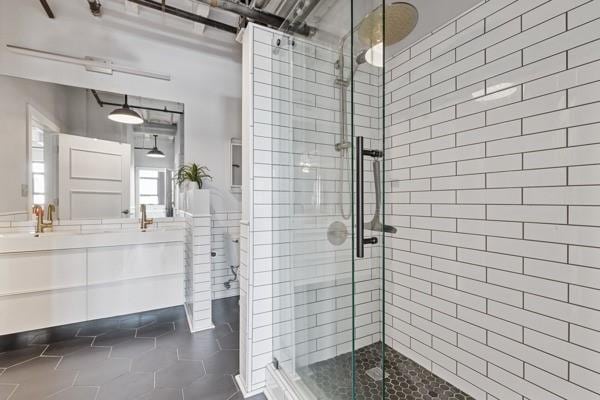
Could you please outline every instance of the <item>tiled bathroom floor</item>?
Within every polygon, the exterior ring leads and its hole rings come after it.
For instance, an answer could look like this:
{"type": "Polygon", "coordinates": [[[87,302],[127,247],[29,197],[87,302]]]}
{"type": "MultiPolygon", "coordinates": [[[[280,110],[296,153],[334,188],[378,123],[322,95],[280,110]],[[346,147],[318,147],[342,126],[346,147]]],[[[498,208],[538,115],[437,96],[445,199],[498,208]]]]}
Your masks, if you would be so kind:
{"type": "MultiPolygon", "coordinates": [[[[178,307],[81,324],[74,324],[47,331],[32,332],[25,336],[0,337],[0,400],[36,400],[41,399],[64,400],[191,400],[239,400],[243,398],[233,378],[238,373],[239,313],[237,297],[213,301],[213,315],[214,329],[193,334],[189,331],[183,307],[178,307]],[[8,346],[19,349],[6,350],[8,346]]],[[[252,400],[265,399],[262,395],[252,400]]]]}
{"type": "MultiPolygon", "coordinates": [[[[389,400],[473,400],[473,398],[394,350],[390,347],[386,346],[385,354],[386,392],[385,398],[389,400]]],[[[335,400],[346,400],[352,398],[352,355],[348,353],[327,360],[310,365],[303,370],[299,372],[303,380],[317,397],[335,400]]],[[[357,350],[355,359],[356,367],[356,399],[367,400],[377,400],[382,398],[382,380],[375,381],[366,372],[375,367],[380,367],[382,346],[380,342],[357,350]]]]}

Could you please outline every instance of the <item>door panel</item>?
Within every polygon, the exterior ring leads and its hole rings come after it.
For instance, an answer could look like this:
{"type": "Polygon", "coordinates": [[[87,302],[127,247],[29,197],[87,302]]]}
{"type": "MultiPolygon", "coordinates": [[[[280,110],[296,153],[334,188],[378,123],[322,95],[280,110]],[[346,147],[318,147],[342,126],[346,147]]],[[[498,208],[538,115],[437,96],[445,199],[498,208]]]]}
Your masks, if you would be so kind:
{"type": "Polygon", "coordinates": [[[58,138],[59,160],[58,166],[59,198],[58,210],[60,219],[111,218],[118,218],[122,216],[122,210],[129,209],[130,183],[130,171],[131,145],[71,135],[61,134],[58,138]]]}

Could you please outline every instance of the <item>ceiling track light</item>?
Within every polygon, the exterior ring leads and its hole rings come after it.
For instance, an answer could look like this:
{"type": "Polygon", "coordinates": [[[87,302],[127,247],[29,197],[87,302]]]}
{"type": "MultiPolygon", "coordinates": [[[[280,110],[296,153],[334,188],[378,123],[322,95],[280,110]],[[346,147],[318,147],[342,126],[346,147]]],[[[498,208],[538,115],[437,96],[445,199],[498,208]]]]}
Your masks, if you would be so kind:
{"type": "Polygon", "coordinates": [[[144,119],[140,115],[129,107],[128,102],[128,97],[129,96],[125,95],[125,102],[122,107],[114,110],[108,115],[108,118],[113,121],[125,124],[135,125],[144,124],[144,119]]]}
{"type": "Polygon", "coordinates": [[[147,157],[154,158],[165,158],[165,154],[157,148],[157,139],[158,135],[153,135],[154,137],[154,146],[146,155],[147,157]]]}
{"type": "Polygon", "coordinates": [[[112,75],[114,71],[117,72],[149,78],[170,81],[171,77],[170,75],[141,70],[133,67],[118,64],[114,63],[110,60],[87,56],[83,57],[79,57],[63,54],[29,48],[8,44],[5,47],[14,52],[23,55],[83,66],[87,71],[112,75]]]}

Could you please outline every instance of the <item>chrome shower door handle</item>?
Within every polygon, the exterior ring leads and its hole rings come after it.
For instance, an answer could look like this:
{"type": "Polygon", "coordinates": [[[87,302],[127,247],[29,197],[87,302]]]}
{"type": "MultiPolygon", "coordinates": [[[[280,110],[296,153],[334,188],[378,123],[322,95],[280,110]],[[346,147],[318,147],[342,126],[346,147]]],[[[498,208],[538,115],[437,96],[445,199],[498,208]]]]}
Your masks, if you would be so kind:
{"type": "Polygon", "coordinates": [[[356,143],[355,157],[356,161],[356,211],[357,209],[356,216],[356,258],[364,258],[364,203],[363,205],[364,197],[364,164],[363,160],[364,140],[363,136],[356,136],[356,143]]]}

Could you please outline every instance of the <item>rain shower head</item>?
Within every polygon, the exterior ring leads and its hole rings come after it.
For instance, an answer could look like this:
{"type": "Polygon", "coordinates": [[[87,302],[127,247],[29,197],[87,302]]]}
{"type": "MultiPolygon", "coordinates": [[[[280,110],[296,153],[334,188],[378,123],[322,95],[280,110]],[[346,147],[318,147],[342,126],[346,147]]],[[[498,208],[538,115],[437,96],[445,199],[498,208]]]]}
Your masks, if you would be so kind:
{"type": "Polygon", "coordinates": [[[357,32],[360,42],[367,48],[360,52],[356,59],[358,64],[366,62],[378,67],[383,67],[384,45],[389,46],[399,42],[410,34],[414,29],[418,21],[418,11],[413,5],[406,2],[396,2],[385,6],[385,26],[384,23],[384,7],[380,6],[364,17],[359,26],[357,32]]]}

